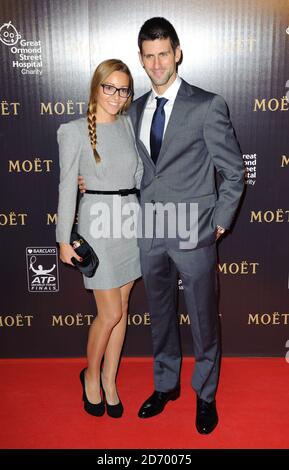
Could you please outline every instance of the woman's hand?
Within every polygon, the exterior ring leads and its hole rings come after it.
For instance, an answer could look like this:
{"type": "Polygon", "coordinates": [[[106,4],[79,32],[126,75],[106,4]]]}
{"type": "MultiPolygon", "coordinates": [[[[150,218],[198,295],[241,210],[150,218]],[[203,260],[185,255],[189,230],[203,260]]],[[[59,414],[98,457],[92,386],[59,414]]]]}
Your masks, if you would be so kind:
{"type": "Polygon", "coordinates": [[[76,266],[72,263],[71,259],[72,257],[76,258],[77,261],[81,262],[82,260],[83,259],[79,256],[77,254],[74,250],[70,244],[61,242],[59,245],[60,247],[60,258],[62,262],[68,264],[72,266],[76,266]]]}

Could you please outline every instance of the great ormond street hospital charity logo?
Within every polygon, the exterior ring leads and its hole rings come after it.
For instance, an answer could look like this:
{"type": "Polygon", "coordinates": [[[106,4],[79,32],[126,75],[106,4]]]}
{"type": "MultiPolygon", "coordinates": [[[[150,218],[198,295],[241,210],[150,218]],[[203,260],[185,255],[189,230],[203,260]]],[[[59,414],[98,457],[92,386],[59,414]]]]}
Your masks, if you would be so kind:
{"type": "Polygon", "coordinates": [[[35,37],[28,40],[21,35],[11,21],[10,21],[0,25],[0,42],[9,48],[8,60],[11,61],[12,68],[20,71],[24,75],[42,75],[42,51],[41,40],[35,37]]]}
{"type": "Polygon", "coordinates": [[[0,28],[0,41],[4,44],[8,46],[12,46],[16,44],[21,37],[21,36],[13,25],[10,20],[8,23],[4,23],[0,28]]]}

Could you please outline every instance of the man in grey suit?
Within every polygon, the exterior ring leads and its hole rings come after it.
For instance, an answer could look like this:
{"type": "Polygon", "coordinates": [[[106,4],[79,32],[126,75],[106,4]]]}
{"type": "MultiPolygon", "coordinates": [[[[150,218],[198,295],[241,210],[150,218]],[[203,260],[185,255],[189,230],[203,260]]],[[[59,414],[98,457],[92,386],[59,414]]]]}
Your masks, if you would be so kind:
{"type": "Polygon", "coordinates": [[[134,102],[129,111],[135,131],[137,148],[144,165],[144,172],[141,184],[141,204],[143,219],[142,229],[149,224],[144,216],[147,206],[153,207],[153,226],[150,234],[139,238],[142,271],[146,289],[150,313],[154,360],[154,379],[155,391],[142,405],[138,414],[140,418],[149,418],[162,412],[168,401],[178,399],[180,392],[181,351],[176,310],[177,273],[182,280],[187,310],[189,315],[195,355],[195,367],[192,380],[192,385],[197,395],[196,427],[199,433],[208,434],[214,429],[218,421],[215,398],[219,374],[220,346],[218,327],[216,271],[216,239],[230,228],[243,190],[243,163],[241,153],[229,118],[227,105],[222,97],[190,85],[177,75],[177,68],[182,58],[179,40],[174,28],[165,18],[150,18],[141,28],[138,39],[140,61],[152,83],[152,90],[134,102]],[[186,238],[182,237],[177,230],[173,236],[169,233],[168,226],[172,213],[169,209],[167,218],[164,218],[166,204],[176,208],[176,220],[189,217],[190,235],[186,238]],[[157,229],[164,224],[164,234],[157,229]],[[220,181],[216,184],[215,173],[220,181]],[[179,210],[185,205],[185,211],[179,210]]]}

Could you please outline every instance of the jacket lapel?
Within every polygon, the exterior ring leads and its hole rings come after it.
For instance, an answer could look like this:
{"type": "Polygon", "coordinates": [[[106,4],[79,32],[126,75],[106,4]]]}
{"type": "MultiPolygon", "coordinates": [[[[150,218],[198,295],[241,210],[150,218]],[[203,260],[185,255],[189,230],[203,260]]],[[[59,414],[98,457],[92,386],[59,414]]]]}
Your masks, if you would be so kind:
{"type": "Polygon", "coordinates": [[[157,166],[166,153],[167,150],[171,141],[178,132],[181,132],[183,124],[184,124],[183,120],[184,116],[184,110],[188,103],[188,97],[193,95],[193,90],[191,86],[186,82],[183,79],[176,97],[170,117],[163,139],[162,144],[158,158],[157,162],[157,166]]]}
{"type": "Polygon", "coordinates": [[[149,97],[151,92],[148,92],[140,98],[137,104],[136,119],[136,133],[135,131],[136,139],[136,143],[139,150],[140,150],[142,154],[144,154],[148,161],[153,165],[154,165],[149,153],[148,152],[146,147],[143,143],[140,138],[141,127],[145,106],[147,101],[149,97]]]}

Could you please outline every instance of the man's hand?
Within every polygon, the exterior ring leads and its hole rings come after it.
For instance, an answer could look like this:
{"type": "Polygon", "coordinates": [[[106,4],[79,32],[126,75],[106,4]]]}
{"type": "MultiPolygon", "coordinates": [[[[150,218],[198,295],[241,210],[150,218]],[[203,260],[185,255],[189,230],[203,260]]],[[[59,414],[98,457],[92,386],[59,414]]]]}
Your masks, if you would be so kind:
{"type": "Polygon", "coordinates": [[[220,236],[224,234],[225,233],[225,229],[224,228],[217,225],[216,232],[216,240],[218,240],[220,236]]]}
{"type": "Polygon", "coordinates": [[[83,177],[82,176],[78,176],[78,186],[81,193],[85,193],[87,188],[86,187],[85,181],[83,177]]]}

